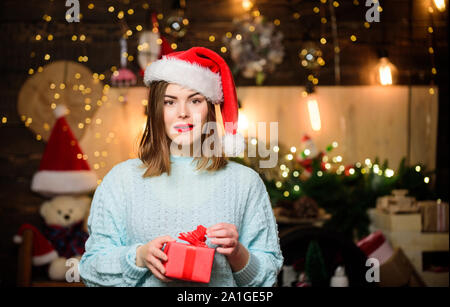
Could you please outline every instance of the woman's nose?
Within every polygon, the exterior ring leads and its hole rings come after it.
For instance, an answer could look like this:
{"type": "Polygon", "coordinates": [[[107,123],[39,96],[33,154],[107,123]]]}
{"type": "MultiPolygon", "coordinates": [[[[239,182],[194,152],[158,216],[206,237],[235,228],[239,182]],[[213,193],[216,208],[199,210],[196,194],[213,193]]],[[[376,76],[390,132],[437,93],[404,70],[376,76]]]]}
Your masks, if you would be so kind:
{"type": "Polygon", "coordinates": [[[179,117],[183,117],[183,118],[187,116],[188,115],[188,111],[185,103],[181,103],[179,104],[178,113],[179,117]]]}

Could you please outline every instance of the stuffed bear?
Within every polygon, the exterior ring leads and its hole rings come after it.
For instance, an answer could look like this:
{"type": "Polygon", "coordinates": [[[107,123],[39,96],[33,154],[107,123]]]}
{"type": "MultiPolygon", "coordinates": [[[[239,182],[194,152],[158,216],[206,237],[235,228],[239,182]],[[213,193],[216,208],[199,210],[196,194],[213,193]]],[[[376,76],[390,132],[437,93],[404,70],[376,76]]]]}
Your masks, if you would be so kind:
{"type": "Polygon", "coordinates": [[[50,200],[43,203],[40,208],[40,213],[45,222],[43,233],[46,239],[51,243],[58,254],[58,258],[54,259],[49,266],[48,273],[51,280],[65,280],[65,275],[68,268],[65,261],[70,258],[76,258],[79,260],[84,252],[84,246],[88,236],[86,226],[86,222],[89,212],[91,202],[91,198],[87,196],[57,196],[50,200]]]}

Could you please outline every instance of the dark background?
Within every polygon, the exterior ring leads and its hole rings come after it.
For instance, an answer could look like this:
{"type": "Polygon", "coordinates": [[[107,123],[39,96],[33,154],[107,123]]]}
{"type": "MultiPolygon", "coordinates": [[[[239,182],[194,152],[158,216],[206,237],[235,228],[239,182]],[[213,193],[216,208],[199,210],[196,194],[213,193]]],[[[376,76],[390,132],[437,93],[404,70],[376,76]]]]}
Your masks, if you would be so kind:
{"type": "MultiPolygon", "coordinates": [[[[144,26],[149,10],[164,14],[161,25],[171,13],[171,1],[154,0],[144,1],[134,0],[127,4],[122,1],[80,1],[80,10],[83,15],[80,23],[68,23],[64,20],[66,9],[64,0],[19,1],[1,0],[0,5],[0,32],[3,38],[0,50],[0,117],[7,117],[7,124],[0,124],[0,136],[2,143],[0,151],[0,229],[2,236],[0,243],[0,286],[15,285],[17,250],[11,240],[21,223],[30,222],[38,226],[42,224],[38,211],[44,198],[30,191],[31,178],[38,168],[46,144],[36,140],[34,135],[21,120],[16,107],[19,90],[27,78],[29,69],[45,65],[43,56],[49,52],[52,61],[64,59],[76,61],[81,54],[90,57],[86,64],[93,72],[107,73],[112,65],[119,66],[119,39],[123,31],[115,15],[120,9],[134,8],[134,15],[125,14],[127,24],[133,31],[138,24],[144,26]],[[72,34],[85,34],[87,38],[84,42],[71,40],[72,34]],[[53,41],[48,41],[43,33],[51,33],[54,37],[53,41]],[[107,8],[113,4],[116,9],[114,14],[108,13],[107,8]],[[43,20],[44,14],[52,16],[51,23],[43,20]],[[44,38],[36,42],[35,37],[39,32],[44,38]],[[87,9],[90,2],[95,4],[94,10],[87,9]],[[142,8],[143,3],[149,3],[149,9],[142,8]],[[35,57],[29,56],[34,51],[35,57]]],[[[370,28],[364,27],[366,7],[364,1],[341,0],[335,9],[339,38],[341,79],[339,84],[335,81],[329,0],[324,4],[317,0],[255,0],[257,8],[269,20],[280,19],[280,25],[276,28],[284,33],[285,58],[274,73],[269,75],[264,82],[265,86],[286,85],[305,86],[308,73],[299,63],[298,53],[307,35],[316,42],[324,35],[329,43],[320,46],[327,64],[318,71],[319,85],[368,85],[368,70],[377,62],[377,53],[380,48],[386,49],[392,62],[397,66],[399,72],[398,85],[437,85],[439,89],[439,115],[436,166],[436,174],[432,183],[441,199],[448,200],[449,148],[447,120],[448,116],[448,11],[428,13],[427,8],[433,2],[426,0],[398,0],[380,1],[382,7],[381,22],[370,24],[370,28]],[[428,46],[434,46],[434,57],[428,53],[428,46]],[[438,73],[434,76],[430,73],[434,63],[438,73]],[[320,7],[320,14],[313,13],[314,6],[320,7]],[[431,24],[434,30],[431,35],[426,30],[431,24]],[[357,35],[356,43],[350,40],[350,35],[357,35]],[[326,25],[320,22],[322,16],[328,19],[326,25]],[[297,19],[293,16],[296,12],[301,16],[297,19]]],[[[202,46],[210,48],[221,54],[231,64],[229,53],[220,53],[224,33],[233,31],[232,19],[244,13],[239,0],[192,0],[186,2],[185,17],[189,19],[188,32],[184,38],[176,40],[167,35],[169,42],[178,44],[178,50],[184,50],[194,46],[202,46]],[[209,39],[210,34],[217,38],[213,43],[209,39]]],[[[137,35],[133,34],[128,40],[128,50],[136,59],[138,42],[137,35]]],[[[255,85],[254,80],[237,76],[235,80],[237,86],[255,85]]],[[[127,64],[137,74],[139,67],[136,60],[127,64]]],[[[137,84],[142,86],[142,80],[137,84]]]]}

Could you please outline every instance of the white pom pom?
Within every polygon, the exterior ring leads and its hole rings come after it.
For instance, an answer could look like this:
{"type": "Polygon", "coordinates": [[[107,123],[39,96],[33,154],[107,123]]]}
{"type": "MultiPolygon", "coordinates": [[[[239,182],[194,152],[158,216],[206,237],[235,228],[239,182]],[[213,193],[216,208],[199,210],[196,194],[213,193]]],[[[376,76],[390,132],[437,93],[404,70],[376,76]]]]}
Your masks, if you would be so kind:
{"type": "Polygon", "coordinates": [[[58,105],[58,107],[57,105],[54,111],[54,114],[56,118],[59,118],[66,115],[68,112],[68,110],[66,106],[62,105],[58,105]]]}
{"type": "Polygon", "coordinates": [[[23,240],[22,236],[18,235],[14,235],[13,238],[13,242],[16,244],[20,244],[24,241],[23,240]]]}
{"type": "Polygon", "coordinates": [[[245,147],[245,141],[243,136],[239,133],[234,134],[230,134],[226,133],[222,138],[222,142],[225,155],[231,157],[235,157],[239,155],[244,151],[245,147]]]}

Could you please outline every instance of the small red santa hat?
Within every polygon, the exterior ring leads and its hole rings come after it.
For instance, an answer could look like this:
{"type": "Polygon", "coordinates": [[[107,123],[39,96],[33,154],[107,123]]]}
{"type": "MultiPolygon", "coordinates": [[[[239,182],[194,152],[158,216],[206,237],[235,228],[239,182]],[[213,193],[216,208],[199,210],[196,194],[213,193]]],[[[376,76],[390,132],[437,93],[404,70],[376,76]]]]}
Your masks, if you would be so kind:
{"type": "Polygon", "coordinates": [[[23,232],[27,229],[31,230],[33,234],[33,238],[32,243],[33,241],[32,252],[32,261],[33,265],[38,266],[44,265],[49,263],[58,257],[58,253],[57,253],[52,245],[42,234],[37,228],[29,224],[23,224],[19,229],[17,234],[13,238],[14,243],[18,244],[22,243],[23,239],[23,232]]]}
{"type": "Polygon", "coordinates": [[[378,230],[359,241],[357,245],[364,253],[368,258],[376,258],[380,263],[380,265],[386,262],[393,254],[393,250],[391,246],[381,231],[378,230]]]}
{"type": "Polygon", "coordinates": [[[147,67],[144,76],[144,82],[148,87],[151,82],[163,80],[171,83],[175,83],[199,92],[207,98],[215,105],[216,121],[218,123],[219,135],[223,137],[222,141],[224,152],[227,156],[236,156],[243,152],[245,145],[243,136],[237,132],[238,116],[238,104],[235,86],[231,71],[223,58],[215,52],[209,49],[202,47],[194,47],[186,51],[174,52],[164,56],[159,60],[154,62],[147,67]]]}
{"type": "Polygon", "coordinates": [[[39,171],[32,177],[31,190],[45,195],[74,194],[85,193],[95,189],[97,186],[97,177],[95,172],[91,171],[90,166],[84,158],[83,153],[64,116],[67,111],[66,106],[58,105],[54,112],[57,120],[53,128],[40,164],[39,171]]]}

